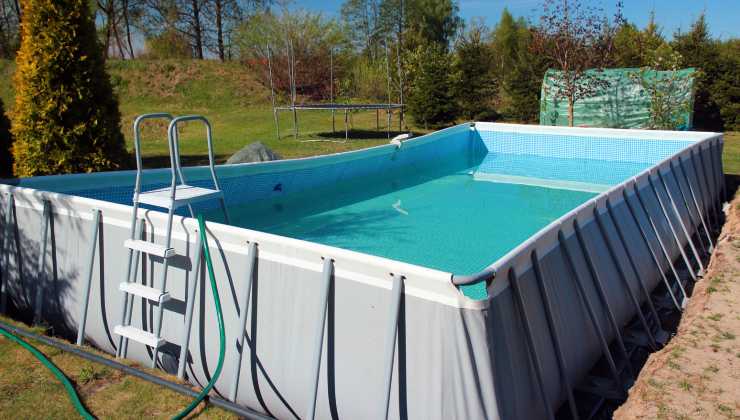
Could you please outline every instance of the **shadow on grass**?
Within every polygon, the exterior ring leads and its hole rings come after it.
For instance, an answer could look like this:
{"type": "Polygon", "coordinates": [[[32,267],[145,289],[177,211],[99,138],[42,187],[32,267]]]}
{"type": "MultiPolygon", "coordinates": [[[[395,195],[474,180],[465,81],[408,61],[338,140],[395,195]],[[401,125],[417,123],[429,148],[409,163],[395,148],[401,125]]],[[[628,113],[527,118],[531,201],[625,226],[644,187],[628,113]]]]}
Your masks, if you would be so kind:
{"type": "MultiPolygon", "coordinates": [[[[351,140],[376,140],[389,137],[392,138],[400,134],[408,133],[410,131],[405,131],[391,130],[389,134],[382,128],[379,130],[357,129],[350,129],[346,137],[351,140]]],[[[345,140],[345,131],[339,128],[333,132],[329,131],[314,133],[310,136],[322,139],[341,140],[345,140]]],[[[419,132],[412,132],[414,137],[424,134],[419,132]]],[[[287,134],[282,137],[288,137],[292,136],[292,131],[290,135],[287,134]]],[[[301,140],[302,135],[299,134],[298,140],[301,140]]]]}

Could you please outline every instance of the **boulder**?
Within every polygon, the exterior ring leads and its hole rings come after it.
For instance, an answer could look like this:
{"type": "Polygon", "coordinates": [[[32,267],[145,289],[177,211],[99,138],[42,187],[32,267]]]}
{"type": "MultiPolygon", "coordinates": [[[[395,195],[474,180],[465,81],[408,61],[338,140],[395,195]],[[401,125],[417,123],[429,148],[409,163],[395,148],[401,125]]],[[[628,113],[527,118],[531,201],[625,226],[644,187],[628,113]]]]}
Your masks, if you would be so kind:
{"type": "Polygon", "coordinates": [[[274,152],[262,143],[258,141],[246,146],[227,159],[226,164],[231,164],[255,162],[260,162],[278,160],[282,159],[281,156],[274,152]]]}

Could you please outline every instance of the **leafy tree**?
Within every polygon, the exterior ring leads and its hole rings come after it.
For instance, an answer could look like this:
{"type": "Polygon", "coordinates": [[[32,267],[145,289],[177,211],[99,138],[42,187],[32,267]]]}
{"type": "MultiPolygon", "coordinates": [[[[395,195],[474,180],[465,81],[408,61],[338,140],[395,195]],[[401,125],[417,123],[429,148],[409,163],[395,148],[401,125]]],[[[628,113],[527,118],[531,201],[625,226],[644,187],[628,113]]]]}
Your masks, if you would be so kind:
{"type": "Polygon", "coordinates": [[[0,0],[0,58],[10,58],[14,57],[19,45],[19,34],[20,26],[21,8],[19,0],[0,0]]]}
{"type": "Polygon", "coordinates": [[[411,55],[409,67],[411,85],[407,103],[409,112],[417,123],[423,124],[425,128],[443,126],[455,121],[455,105],[452,88],[450,57],[443,47],[435,44],[419,47],[411,55]]]}
{"type": "Polygon", "coordinates": [[[531,122],[536,120],[539,114],[539,94],[542,81],[548,62],[543,56],[532,52],[532,35],[528,23],[523,19],[515,19],[508,10],[504,8],[499,22],[492,34],[491,42],[493,50],[494,63],[493,68],[494,75],[498,82],[498,108],[506,119],[522,122],[531,122]]]}
{"type": "Polygon", "coordinates": [[[493,55],[490,46],[483,41],[487,34],[487,29],[480,23],[474,23],[472,27],[464,34],[460,38],[456,44],[454,66],[454,93],[461,117],[471,120],[478,120],[495,119],[496,115],[492,104],[495,93],[495,82],[491,72],[493,55]]]}
{"type": "Polygon", "coordinates": [[[12,138],[10,130],[10,122],[5,113],[2,100],[0,100],[0,177],[8,177],[12,175],[12,154],[11,150],[12,144],[12,138]]]}
{"type": "Polygon", "coordinates": [[[591,96],[607,87],[609,83],[600,75],[601,71],[611,60],[615,31],[622,24],[621,11],[621,4],[618,5],[614,23],[610,23],[607,17],[603,16],[603,10],[587,6],[580,0],[545,0],[539,23],[534,29],[533,47],[535,52],[552,61],[559,71],[553,74],[554,95],[568,101],[568,124],[573,127],[574,119],[574,104],[579,100],[591,96]]]}
{"type": "Polygon", "coordinates": [[[120,129],[120,115],[109,77],[105,71],[103,55],[97,39],[89,4],[86,0],[27,0],[24,4],[22,42],[16,61],[15,88],[16,92],[12,132],[15,138],[13,149],[15,175],[20,176],[99,171],[119,168],[129,160],[120,129]]]}
{"type": "Polygon", "coordinates": [[[316,100],[329,97],[331,82],[329,78],[332,52],[334,48],[334,78],[340,77],[351,50],[350,43],[342,27],[336,20],[325,18],[322,14],[301,10],[292,11],[284,10],[279,14],[268,12],[255,15],[246,20],[238,29],[236,37],[240,59],[257,74],[263,84],[269,87],[268,58],[268,44],[270,48],[274,85],[278,92],[285,94],[290,93],[288,50],[292,48],[292,56],[295,61],[295,77],[297,94],[309,97],[316,100]]]}
{"type": "Polygon", "coordinates": [[[368,58],[373,59],[377,57],[382,46],[383,38],[388,35],[382,32],[380,25],[380,2],[377,0],[346,0],[341,7],[341,13],[342,19],[348,27],[348,34],[357,50],[362,51],[366,54],[368,58]]]}
{"type": "Polygon", "coordinates": [[[740,131],[740,39],[732,39],[719,44],[720,52],[719,76],[714,82],[712,88],[713,93],[712,97],[719,107],[724,129],[728,131],[740,131]]]}
{"type": "Polygon", "coordinates": [[[647,128],[655,129],[677,130],[688,126],[687,116],[691,110],[692,101],[690,96],[681,95],[680,92],[685,92],[689,79],[679,71],[681,57],[678,53],[674,53],[669,59],[665,61],[662,56],[651,66],[642,67],[639,71],[629,76],[649,95],[650,103],[650,117],[647,128]],[[660,67],[664,69],[662,73],[657,73],[655,69],[660,67]]]}

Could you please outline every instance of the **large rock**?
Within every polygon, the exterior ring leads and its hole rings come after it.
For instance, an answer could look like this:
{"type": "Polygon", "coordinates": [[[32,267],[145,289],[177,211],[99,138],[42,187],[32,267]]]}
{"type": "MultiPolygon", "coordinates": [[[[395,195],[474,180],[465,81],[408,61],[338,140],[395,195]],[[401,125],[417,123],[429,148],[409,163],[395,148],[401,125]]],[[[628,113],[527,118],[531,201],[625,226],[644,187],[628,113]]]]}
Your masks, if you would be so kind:
{"type": "Polygon", "coordinates": [[[246,146],[231,156],[226,162],[226,164],[231,164],[255,162],[262,162],[282,159],[281,156],[274,152],[262,143],[258,141],[246,146]]]}

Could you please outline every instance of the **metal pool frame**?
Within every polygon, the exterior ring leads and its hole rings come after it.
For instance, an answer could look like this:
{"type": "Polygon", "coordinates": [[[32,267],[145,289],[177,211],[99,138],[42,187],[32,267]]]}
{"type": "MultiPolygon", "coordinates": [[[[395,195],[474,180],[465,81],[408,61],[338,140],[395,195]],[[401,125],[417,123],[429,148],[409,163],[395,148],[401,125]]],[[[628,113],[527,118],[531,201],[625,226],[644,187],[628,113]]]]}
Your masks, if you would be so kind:
{"type": "MultiPolygon", "coordinates": [[[[603,357],[608,367],[607,385],[592,385],[592,391],[624,395],[630,338],[623,333],[625,324],[636,316],[643,327],[647,347],[656,348],[661,344],[659,312],[663,303],[650,297],[656,287],[665,288],[679,311],[686,298],[685,278],[700,279],[703,269],[702,257],[713,249],[713,234],[721,222],[721,203],[725,194],[721,160],[722,134],[525,126],[474,122],[399,143],[359,151],[293,161],[306,166],[364,158],[394,159],[397,154],[427,146],[433,147],[447,133],[486,131],[559,134],[639,139],[688,140],[693,143],[636,176],[600,194],[555,221],[477,275],[462,276],[351,251],[211,222],[208,233],[224,308],[228,347],[224,373],[214,388],[231,401],[277,418],[553,418],[555,410],[566,400],[577,418],[573,394],[595,362],[603,357]],[[458,286],[485,281],[489,298],[477,302],[462,295],[458,286]]],[[[111,330],[121,309],[117,290],[126,259],[123,243],[128,237],[133,207],[38,189],[57,182],[94,183],[103,175],[71,175],[27,180],[37,188],[0,184],[2,233],[0,310],[55,325],[56,329],[114,355],[118,350],[111,330]]],[[[183,258],[172,261],[169,286],[172,296],[163,315],[163,336],[171,346],[156,357],[148,347],[132,342],[127,357],[176,373],[196,385],[206,383],[215,360],[214,317],[199,261],[195,220],[176,215],[172,232],[172,245],[183,258]],[[185,317],[185,308],[194,301],[192,316],[185,317]],[[184,342],[186,357],[179,357],[184,342]]],[[[143,214],[142,237],[162,241],[167,214],[149,210],[143,214]]],[[[151,330],[156,305],[137,303],[131,323],[151,330]]],[[[142,262],[139,274],[142,284],[153,284],[159,273],[154,260],[142,262]]],[[[245,168],[276,169],[288,161],[247,166],[217,167],[217,171],[245,168]]]]}

